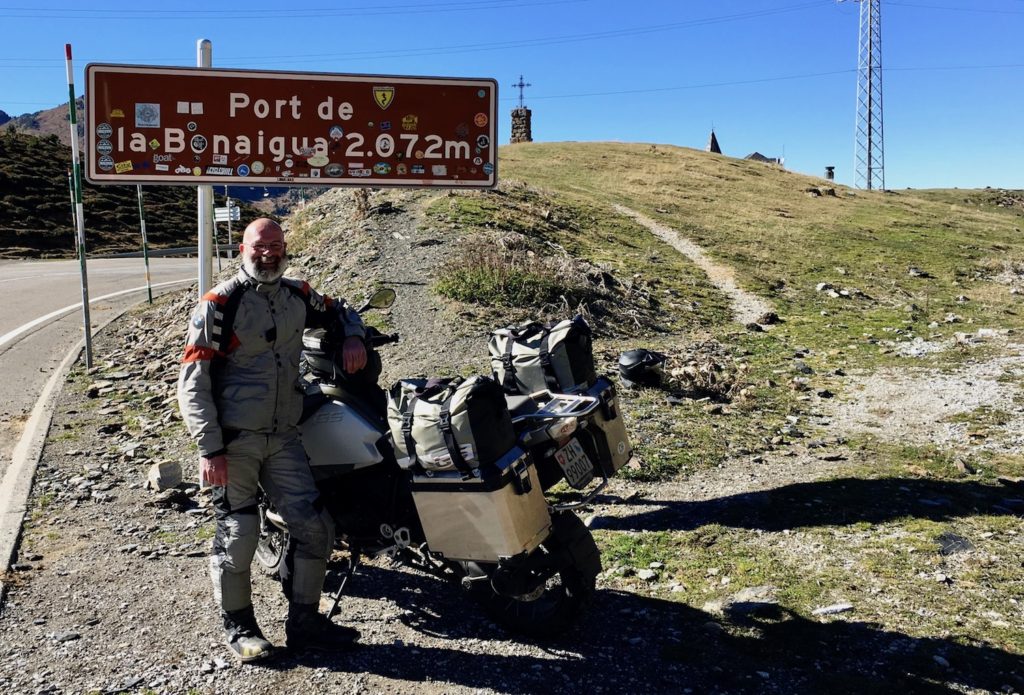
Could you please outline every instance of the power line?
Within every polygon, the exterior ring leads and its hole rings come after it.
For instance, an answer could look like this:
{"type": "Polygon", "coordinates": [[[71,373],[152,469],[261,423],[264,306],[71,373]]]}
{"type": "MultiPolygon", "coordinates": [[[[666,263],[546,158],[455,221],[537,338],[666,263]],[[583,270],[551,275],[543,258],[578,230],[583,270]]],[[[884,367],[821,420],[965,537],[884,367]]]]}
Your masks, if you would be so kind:
{"type": "Polygon", "coordinates": [[[235,58],[242,61],[250,60],[288,62],[305,62],[318,61],[327,58],[376,58],[408,57],[489,51],[583,42],[641,35],[731,22],[764,17],[826,6],[819,2],[806,2],[800,4],[765,10],[760,10],[647,26],[588,33],[505,41],[495,41],[479,44],[468,44],[460,46],[417,48],[400,50],[327,54],[308,56],[246,56],[235,58]],[[290,60],[297,57],[304,60],[290,60]]]}
{"type": "MultiPolygon", "coordinates": [[[[633,94],[666,92],[754,84],[803,79],[853,73],[855,69],[844,69],[840,70],[763,78],[755,78],[743,80],[703,83],[665,87],[633,89],[625,90],[575,93],[558,95],[536,96],[530,97],[535,100],[545,100],[603,96],[615,96],[633,94]]],[[[504,101],[511,99],[507,97],[500,100],[504,101]]]]}
{"type": "MultiPolygon", "coordinates": [[[[847,75],[856,71],[854,68],[836,70],[731,81],[711,82],[663,87],[587,92],[533,96],[534,100],[551,100],[666,92],[735,86],[807,79],[840,75],[847,75]]],[[[921,72],[942,71],[1016,69],[1024,68],[1024,63],[1016,64],[925,66],[886,67],[886,72],[921,72]]],[[[51,102],[4,101],[5,105],[29,105],[52,106],[51,102]]],[[[500,97],[500,101],[515,101],[518,97],[500,97]]]]}
{"type": "Polygon", "coordinates": [[[885,72],[902,71],[943,71],[966,70],[999,69],[1020,68],[1024,68],[1024,63],[1019,63],[1015,64],[970,65],[948,66],[931,66],[909,67],[887,67],[885,72]]]}
{"type": "Polygon", "coordinates": [[[77,21],[88,20],[110,21],[114,20],[150,22],[156,20],[268,19],[272,20],[405,14],[432,14],[541,6],[591,2],[593,0],[468,0],[460,2],[446,2],[415,4],[358,6],[346,8],[295,8],[284,10],[263,9],[203,10],[140,10],[125,8],[113,10],[94,8],[56,8],[0,7],[0,12],[12,12],[20,14],[0,14],[0,17],[20,19],[65,19],[77,21]]]}
{"type": "MultiPolygon", "coordinates": [[[[223,56],[220,60],[237,66],[241,65],[292,64],[313,62],[318,63],[329,59],[364,60],[482,52],[601,40],[662,32],[758,18],[815,8],[822,8],[830,6],[818,0],[777,8],[744,12],[661,24],[614,30],[504,41],[491,41],[483,43],[401,49],[309,54],[241,56],[223,56]]],[[[150,58],[120,58],[119,61],[147,63],[158,59],[150,58]]],[[[30,59],[55,63],[63,63],[58,59],[30,59]]],[[[101,60],[96,58],[85,58],[86,62],[101,60]]],[[[12,58],[0,58],[0,60],[25,60],[12,58]]]]}
{"type": "Polygon", "coordinates": [[[973,7],[959,7],[935,5],[922,4],[910,2],[902,2],[895,0],[887,0],[887,6],[895,6],[922,9],[988,14],[1020,15],[1024,15],[1024,11],[1018,10],[1007,10],[989,9],[973,7]]]}

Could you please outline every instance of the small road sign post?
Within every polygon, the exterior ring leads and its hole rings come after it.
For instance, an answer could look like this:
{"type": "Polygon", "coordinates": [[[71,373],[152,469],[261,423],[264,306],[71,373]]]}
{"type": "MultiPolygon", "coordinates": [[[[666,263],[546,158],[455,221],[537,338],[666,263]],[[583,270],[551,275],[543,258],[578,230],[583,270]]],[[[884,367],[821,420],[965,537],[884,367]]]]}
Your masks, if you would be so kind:
{"type": "Polygon", "coordinates": [[[82,197],[82,168],[80,162],[78,138],[77,103],[73,78],[72,55],[72,44],[65,44],[66,67],[69,95],[69,121],[71,140],[73,188],[75,209],[75,218],[77,242],[77,254],[80,262],[81,288],[84,330],[85,362],[87,368],[93,367],[92,352],[92,338],[88,284],[86,243],[82,197]]]}
{"type": "MultiPolygon", "coordinates": [[[[240,213],[237,213],[233,220],[231,216],[229,215],[227,223],[227,253],[229,260],[234,257],[232,245],[232,232],[231,221],[239,221],[240,213]]],[[[224,186],[226,205],[228,209],[234,207],[228,191],[228,186],[224,186]]]]}
{"type": "Polygon", "coordinates": [[[142,251],[145,269],[145,275],[149,305],[153,303],[152,287],[151,280],[147,234],[146,230],[142,186],[137,184],[137,191],[141,238],[142,242],[142,251]]]}
{"type": "Polygon", "coordinates": [[[236,222],[240,220],[240,208],[236,206],[229,207],[219,207],[215,208],[215,222],[227,222],[232,221],[236,222]]]}

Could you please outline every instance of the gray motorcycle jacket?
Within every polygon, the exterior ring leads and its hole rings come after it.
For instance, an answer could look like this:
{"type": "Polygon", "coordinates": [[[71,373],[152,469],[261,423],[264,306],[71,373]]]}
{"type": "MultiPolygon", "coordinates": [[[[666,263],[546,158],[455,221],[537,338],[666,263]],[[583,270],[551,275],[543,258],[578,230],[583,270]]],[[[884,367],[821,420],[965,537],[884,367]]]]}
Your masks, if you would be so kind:
{"type": "Polygon", "coordinates": [[[310,326],[344,331],[344,336],[364,336],[364,327],[358,314],[342,301],[320,295],[305,282],[288,278],[272,283],[260,283],[240,269],[235,277],[222,283],[203,296],[191,318],[178,383],[179,407],[189,433],[196,440],[201,456],[210,457],[223,453],[226,444],[225,433],[248,431],[269,434],[293,431],[301,416],[303,394],[296,389],[303,330],[310,326]]]}

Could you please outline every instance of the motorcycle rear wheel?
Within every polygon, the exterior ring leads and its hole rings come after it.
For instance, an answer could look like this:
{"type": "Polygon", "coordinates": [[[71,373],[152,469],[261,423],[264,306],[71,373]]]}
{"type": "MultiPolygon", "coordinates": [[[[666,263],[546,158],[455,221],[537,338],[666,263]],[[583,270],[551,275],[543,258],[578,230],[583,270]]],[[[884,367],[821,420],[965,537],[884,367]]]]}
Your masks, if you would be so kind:
{"type": "MultiPolygon", "coordinates": [[[[566,631],[578,620],[595,589],[596,577],[601,568],[599,551],[589,530],[575,514],[565,512],[552,517],[553,531],[536,552],[552,553],[567,550],[572,560],[538,588],[526,595],[514,596],[498,594],[489,581],[474,582],[472,591],[487,613],[493,620],[510,631],[538,638],[552,637],[566,631]]],[[[481,566],[487,572],[487,566],[481,566]]]]}

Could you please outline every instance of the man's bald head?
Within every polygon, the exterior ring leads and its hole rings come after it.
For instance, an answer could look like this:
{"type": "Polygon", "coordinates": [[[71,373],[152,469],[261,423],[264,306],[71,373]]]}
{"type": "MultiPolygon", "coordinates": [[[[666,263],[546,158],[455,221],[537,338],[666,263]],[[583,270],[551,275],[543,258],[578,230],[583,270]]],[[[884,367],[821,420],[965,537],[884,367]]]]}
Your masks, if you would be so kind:
{"type": "Polygon", "coordinates": [[[242,245],[251,245],[258,243],[271,243],[275,241],[284,243],[284,233],[279,224],[268,218],[259,218],[250,223],[244,231],[242,245]]]}
{"type": "Polygon", "coordinates": [[[248,274],[261,282],[274,282],[282,276],[286,267],[285,257],[286,249],[283,231],[278,223],[268,218],[259,218],[248,225],[243,234],[243,238],[239,248],[242,257],[243,267],[248,274]]]}

